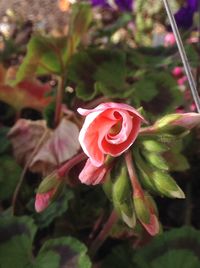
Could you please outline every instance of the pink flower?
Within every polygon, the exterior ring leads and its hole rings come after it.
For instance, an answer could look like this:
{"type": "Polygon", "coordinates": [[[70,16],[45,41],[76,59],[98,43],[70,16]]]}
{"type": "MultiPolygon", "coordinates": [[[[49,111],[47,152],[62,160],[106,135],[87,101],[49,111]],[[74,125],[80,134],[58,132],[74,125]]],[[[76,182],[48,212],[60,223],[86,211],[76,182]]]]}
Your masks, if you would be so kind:
{"type": "Polygon", "coordinates": [[[177,82],[179,86],[180,84],[180,86],[184,85],[187,80],[187,78],[188,77],[184,76],[180,78],[179,78],[177,82]]]}
{"type": "Polygon", "coordinates": [[[183,75],[183,71],[182,67],[177,67],[179,66],[175,67],[172,71],[173,76],[175,77],[179,77],[183,75]]]}
{"type": "Polygon", "coordinates": [[[171,46],[173,46],[175,43],[176,42],[175,37],[173,33],[168,33],[165,35],[164,44],[166,47],[171,46]]]}
{"type": "Polygon", "coordinates": [[[79,140],[83,150],[90,159],[92,164],[97,167],[101,166],[104,163],[105,155],[110,155],[115,157],[120,155],[130,147],[133,143],[138,135],[141,123],[143,117],[138,113],[136,109],[126,104],[110,102],[111,103],[103,103],[99,105],[95,108],[90,110],[79,108],[78,111],[81,115],[86,116],[85,121],[79,135],[79,140]]]}
{"type": "Polygon", "coordinates": [[[44,210],[48,207],[55,192],[55,189],[53,189],[45,193],[37,193],[36,195],[35,204],[35,208],[36,212],[42,212],[44,210]]]}
{"type": "Polygon", "coordinates": [[[89,185],[91,184],[94,185],[101,183],[103,183],[106,177],[106,174],[108,170],[108,166],[107,168],[104,164],[102,166],[98,167],[94,166],[91,162],[90,159],[88,159],[83,169],[79,175],[79,178],[82,183],[89,185]]]}

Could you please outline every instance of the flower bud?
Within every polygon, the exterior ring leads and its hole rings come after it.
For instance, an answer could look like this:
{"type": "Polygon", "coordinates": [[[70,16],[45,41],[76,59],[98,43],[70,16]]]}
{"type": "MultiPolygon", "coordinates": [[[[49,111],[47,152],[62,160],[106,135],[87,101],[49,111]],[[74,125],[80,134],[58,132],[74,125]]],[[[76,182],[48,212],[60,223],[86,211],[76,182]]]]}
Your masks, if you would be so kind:
{"type": "Polygon", "coordinates": [[[175,43],[176,42],[175,37],[173,33],[168,33],[165,35],[164,44],[166,47],[171,46],[173,46],[175,43]]]}
{"type": "Polygon", "coordinates": [[[149,152],[160,153],[162,153],[168,150],[169,150],[168,146],[160,142],[153,140],[144,140],[142,143],[144,147],[145,150],[149,152]]]}
{"type": "Polygon", "coordinates": [[[178,114],[170,114],[165,116],[156,122],[153,127],[154,130],[168,130],[175,129],[176,126],[181,127],[187,129],[191,129],[200,124],[200,114],[196,113],[180,113],[178,114]]]}
{"type": "Polygon", "coordinates": [[[112,191],[112,198],[114,206],[116,210],[121,217],[124,222],[131,228],[133,228],[134,227],[136,223],[136,219],[134,211],[133,204],[131,196],[132,194],[132,190],[130,182],[128,178],[127,173],[126,167],[122,166],[121,170],[119,175],[114,183],[112,191]]]}
{"type": "Polygon", "coordinates": [[[181,77],[179,76],[183,75],[183,68],[181,67],[177,67],[179,66],[175,67],[172,71],[173,76],[176,77],[181,77]]]}
{"type": "Polygon", "coordinates": [[[200,114],[198,113],[181,113],[183,114],[178,114],[180,115],[179,118],[178,118],[172,122],[172,125],[176,126],[180,126],[185,128],[187,129],[191,129],[195,127],[200,124],[200,114]]]}
{"type": "Polygon", "coordinates": [[[136,217],[133,206],[132,200],[131,199],[125,203],[121,204],[120,207],[121,216],[123,220],[130,228],[134,228],[136,224],[136,217]]]}
{"type": "Polygon", "coordinates": [[[57,173],[58,172],[54,172],[52,173],[43,179],[43,180],[39,186],[38,190],[37,191],[35,202],[35,209],[37,212],[41,212],[48,207],[50,203],[57,193],[62,183],[57,173]]]}
{"type": "Polygon", "coordinates": [[[167,162],[165,160],[160,154],[156,153],[145,153],[145,157],[150,164],[159,169],[166,170],[170,169],[169,168],[167,162]]]}
{"type": "Polygon", "coordinates": [[[56,187],[57,187],[59,180],[58,182],[59,177],[57,173],[58,172],[53,172],[43,179],[39,186],[38,191],[37,189],[37,193],[45,193],[56,187]]]}
{"type": "Polygon", "coordinates": [[[35,204],[35,208],[36,212],[41,212],[46,209],[49,205],[51,201],[51,199],[55,192],[55,189],[52,189],[51,191],[44,193],[37,193],[36,195],[35,204]]]}
{"type": "Polygon", "coordinates": [[[106,177],[106,174],[109,168],[104,164],[98,167],[94,166],[89,158],[88,159],[83,169],[79,175],[79,178],[82,183],[89,185],[91,184],[94,185],[101,183],[103,183],[106,177]]]}
{"type": "Polygon", "coordinates": [[[115,205],[117,209],[118,205],[119,204],[124,203],[131,195],[132,191],[129,179],[128,179],[126,167],[123,166],[121,169],[120,173],[115,182],[113,186],[113,191],[112,193],[114,205],[115,205]]]}
{"type": "Polygon", "coordinates": [[[148,224],[150,221],[150,212],[145,202],[144,198],[140,197],[134,197],[133,200],[136,213],[138,219],[143,223],[148,224]]]}
{"type": "Polygon", "coordinates": [[[160,171],[156,170],[158,171],[153,172],[152,177],[152,179],[156,188],[159,193],[168,197],[175,198],[185,198],[185,196],[183,192],[180,188],[172,178],[171,176],[164,172],[160,171]]]}
{"type": "Polygon", "coordinates": [[[152,203],[150,203],[148,198],[147,197],[146,198],[144,193],[139,194],[141,195],[135,196],[134,197],[134,203],[137,217],[143,226],[147,231],[149,234],[153,236],[159,233],[160,229],[160,225],[158,219],[152,206],[152,203]]]}

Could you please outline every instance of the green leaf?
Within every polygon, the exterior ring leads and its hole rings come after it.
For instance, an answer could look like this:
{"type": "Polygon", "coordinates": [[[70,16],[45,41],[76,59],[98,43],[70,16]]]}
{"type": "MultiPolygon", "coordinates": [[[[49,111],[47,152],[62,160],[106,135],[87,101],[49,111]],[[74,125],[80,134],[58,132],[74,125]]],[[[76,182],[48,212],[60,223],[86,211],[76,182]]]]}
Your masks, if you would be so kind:
{"type": "Polygon", "coordinates": [[[21,174],[21,169],[18,165],[13,158],[7,155],[5,155],[0,157],[0,199],[3,200],[8,199],[12,195],[14,191],[21,174]]]}
{"type": "Polygon", "coordinates": [[[200,267],[200,258],[199,254],[200,240],[200,232],[190,227],[181,227],[183,228],[173,230],[166,232],[159,236],[154,238],[151,243],[146,246],[140,250],[138,250],[134,258],[137,268],[161,268],[159,267],[168,268],[174,267],[179,268],[196,268],[200,267]]]}
{"type": "Polygon", "coordinates": [[[118,50],[111,50],[107,49],[101,50],[93,49],[89,49],[89,50],[78,53],[72,57],[69,67],[68,77],[70,81],[76,84],[76,93],[78,97],[84,100],[89,100],[95,97],[98,93],[102,93],[106,96],[110,97],[114,96],[117,97],[121,97],[125,94],[127,94],[124,89],[125,85],[126,72],[125,57],[124,53],[118,50]]]}
{"type": "Polygon", "coordinates": [[[36,74],[40,75],[47,74],[61,74],[63,71],[63,64],[62,57],[66,52],[66,47],[67,41],[66,37],[58,38],[42,36],[38,35],[34,35],[30,40],[27,47],[27,53],[23,61],[18,70],[15,83],[18,83],[26,78],[31,78],[36,74]]]}
{"type": "MultiPolygon", "coordinates": [[[[144,77],[139,78],[144,80],[147,81],[151,81],[151,83],[153,83],[155,87],[154,91],[152,91],[152,87],[149,88],[152,92],[153,93],[149,96],[149,100],[151,96],[151,100],[147,101],[141,101],[141,104],[146,112],[147,112],[152,116],[158,116],[163,115],[172,111],[174,111],[175,108],[182,103],[183,96],[179,89],[178,89],[176,80],[172,77],[171,73],[162,71],[160,71],[155,73],[151,72],[144,77]],[[157,94],[155,94],[155,89],[157,92],[157,94]],[[153,96],[154,93],[154,98],[153,96]]],[[[139,90],[135,90],[134,98],[141,98],[140,88],[139,90]]],[[[145,91],[144,89],[143,94],[145,97],[145,91]]],[[[145,87],[148,91],[148,87],[148,86],[145,87]]],[[[134,99],[131,100],[134,102],[134,99]]],[[[144,84],[146,83],[145,81],[144,84]]]]}
{"type": "Polygon", "coordinates": [[[138,98],[142,101],[148,102],[152,100],[158,93],[158,90],[154,81],[152,81],[148,78],[143,77],[145,78],[142,80],[140,80],[134,84],[134,89],[136,92],[138,98]]]}
{"type": "Polygon", "coordinates": [[[8,150],[10,146],[10,142],[7,138],[7,134],[9,130],[9,128],[5,127],[1,127],[0,130],[0,154],[4,153],[8,150]]]}
{"type": "MultiPolygon", "coordinates": [[[[55,268],[63,267],[78,268],[88,268],[92,267],[91,263],[88,256],[87,255],[87,249],[85,245],[80,242],[76,239],[71,237],[62,237],[64,238],[51,239],[45,242],[43,246],[38,255],[36,263],[43,261],[46,259],[48,261],[46,254],[54,256],[59,256],[59,261],[56,266],[51,266],[49,267],[55,268]]],[[[46,267],[45,265],[41,266],[45,268],[50,266],[46,262],[46,267]]],[[[36,265],[35,268],[37,267],[36,265]]]]}
{"type": "Polygon", "coordinates": [[[14,268],[19,267],[21,268],[32,267],[31,261],[32,255],[32,242],[36,231],[36,227],[34,224],[32,219],[24,216],[25,217],[1,217],[0,222],[0,260],[1,268],[14,268]]]}

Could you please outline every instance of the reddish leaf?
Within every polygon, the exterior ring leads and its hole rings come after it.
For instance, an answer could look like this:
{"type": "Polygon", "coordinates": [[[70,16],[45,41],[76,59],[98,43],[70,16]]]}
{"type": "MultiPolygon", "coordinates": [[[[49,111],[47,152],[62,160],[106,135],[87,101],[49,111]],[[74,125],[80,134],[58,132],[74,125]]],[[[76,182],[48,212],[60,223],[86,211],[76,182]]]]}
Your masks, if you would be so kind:
{"type": "Polygon", "coordinates": [[[51,136],[38,152],[31,163],[30,168],[33,171],[46,173],[46,170],[52,170],[54,169],[72,157],[77,153],[80,148],[80,145],[78,141],[79,130],[77,126],[72,122],[64,118],[63,118],[56,130],[52,134],[51,136]],[[43,170],[45,166],[45,171],[43,170]]]}
{"type": "Polygon", "coordinates": [[[42,111],[44,107],[48,105],[53,97],[46,97],[47,93],[49,93],[51,89],[50,85],[48,84],[43,84],[39,81],[35,79],[29,80],[25,80],[12,87],[12,86],[6,84],[6,76],[10,76],[10,70],[6,71],[0,64],[0,100],[12,106],[18,111],[22,109],[27,107],[36,109],[42,111]]]}
{"type": "Polygon", "coordinates": [[[76,154],[80,147],[78,140],[79,130],[77,126],[72,122],[64,118],[54,132],[46,127],[46,122],[43,120],[34,121],[22,119],[18,120],[14,127],[10,131],[8,135],[13,145],[13,149],[15,157],[18,163],[25,165],[29,159],[32,155],[35,149],[39,144],[39,149],[36,153],[31,162],[29,167],[31,171],[43,173],[43,175],[49,174],[53,170],[76,154]]]}
{"type": "Polygon", "coordinates": [[[41,145],[45,142],[45,140],[49,138],[50,134],[50,130],[47,130],[46,123],[44,120],[33,121],[24,119],[19,119],[16,123],[11,129],[8,134],[8,138],[12,141],[14,155],[16,159],[19,164],[24,165],[29,161],[29,159],[44,133],[46,131],[48,132],[46,136],[46,138],[41,145]]]}

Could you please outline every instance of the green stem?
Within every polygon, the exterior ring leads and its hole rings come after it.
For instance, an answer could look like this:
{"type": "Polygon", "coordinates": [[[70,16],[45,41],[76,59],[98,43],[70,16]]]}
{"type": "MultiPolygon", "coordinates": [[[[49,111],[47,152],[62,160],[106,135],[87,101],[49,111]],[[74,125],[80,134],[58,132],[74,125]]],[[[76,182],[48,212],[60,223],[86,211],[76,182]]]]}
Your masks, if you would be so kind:
{"type": "Polygon", "coordinates": [[[62,112],[62,104],[64,92],[65,86],[65,79],[64,75],[60,77],[58,77],[58,84],[56,98],[56,103],[55,114],[54,123],[54,127],[57,127],[60,121],[62,112]]]}

